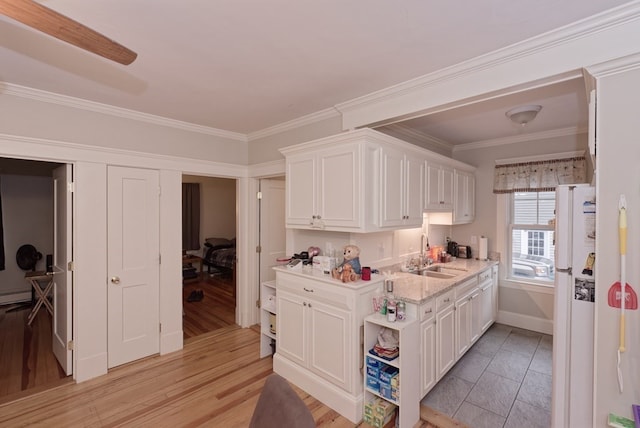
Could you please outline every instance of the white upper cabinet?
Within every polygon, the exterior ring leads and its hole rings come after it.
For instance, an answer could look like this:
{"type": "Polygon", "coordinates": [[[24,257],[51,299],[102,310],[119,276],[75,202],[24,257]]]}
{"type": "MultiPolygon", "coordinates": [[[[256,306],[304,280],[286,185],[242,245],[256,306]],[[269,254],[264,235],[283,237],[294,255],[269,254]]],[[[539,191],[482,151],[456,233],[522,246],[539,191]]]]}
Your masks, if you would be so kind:
{"type": "Polygon", "coordinates": [[[427,187],[425,209],[432,211],[451,211],[453,207],[454,177],[454,172],[453,168],[434,163],[428,160],[427,163],[427,187]]]}
{"type": "Polygon", "coordinates": [[[383,147],[381,151],[381,160],[380,175],[381,181],[380,216],[380,227],[392,227],[396,226],[413,227],[418,227],[422,226],[424,173],[424,158],[416,154],[408,153],[395,148],[383,147]]]}
{"type": "Polygon", "coordinates": [[[424,209],[452,212],[454,203],[454,168],[460,168],[465,171],[473,171],[473,167],[431,152],[371,129],[360,129],[280,149],[286,159],[286,226],[290,228],[353,232],[373,232],[383,230],[421,227],[424,209]]]}
{"type": "Polygon", "coordinates": [[[361,183],[361,148],[357,142],[287,157],[286,214],[288,225],[322,229],[329,228],[360,228],[362,221],[360,213],[362,192],[361,183]]]}
{"type": "Polygon", "coordinates": [[[454,179],[455,183],[454,193],[455,195],[453,211],[453,224],[463,224],[473,222],[475,217],[475,179],[474,174],[464,171],[455,170],[455,175],[454,179]]]}

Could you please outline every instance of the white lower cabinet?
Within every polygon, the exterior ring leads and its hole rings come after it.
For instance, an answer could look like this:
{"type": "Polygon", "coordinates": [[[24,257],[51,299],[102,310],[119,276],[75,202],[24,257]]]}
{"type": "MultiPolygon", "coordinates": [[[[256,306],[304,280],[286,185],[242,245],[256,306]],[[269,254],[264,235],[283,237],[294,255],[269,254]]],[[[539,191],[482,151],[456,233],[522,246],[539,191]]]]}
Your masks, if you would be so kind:
{"type": "Polygon", "coordinates": [[[479,285],[481,306],[482,313],[480,322],[481,326],[481,333],[484,333],[491,325],[494,321],[495,308],[494,307],[494,285],[493,278],[489,278],[479,285]]]}
{"type": "Polygon", "coordinates": [[[456,358],[456,347],[455,336],[456,330],[454,296],[453,289],[443,295],[436,297],[436,376],[437,380],[443,377],[451,367],[455,364],[456,358]]]}
{"type": "Polygon", "coordinates": [[[364,318],[372,309],[372,298],[375,290],[383,288],[380,280],[354,287],[346,287],[326,281],[306,277],[300,274],[276,270],[277,329],[277,347],[273,362],[274,371],[355,423],[361,421],[363,404],[362,398],[363,377],[360,370],[362,359],[362,337],[361,328],[364,318]]]}
{"type": "Polygon", "coordinates": [[[424,396],[436,383],[436,327],[435,304],[435,299],[425,304],[421,305],[421,321],[420,325],[421,341],[421,396],[424,396]]]}
{"type": "Polygon", "coordinates": [[[471,336],[472,304],[470,295],[466,295],[456,300],[455,309],[456,350],[455,355],[457,360],[471,347],[471,336]]]}
{"type": "Polygon", "coordinates": [[[418,397],[420,390],[419,379],[416,375],[416,369],[419,365],[419,341],[415,339],[419,336],[419,321],[409,315],[405,321],[388,322],[386,316],[378,314],[372,314],[365,318],[364,329],[364,366],[367,373],[364,380],[364,402],[366,403],[377,398],[397,406],[398,417],[397,426],[401,428],[415,427],[420,418],[420,403],[418,397]],[[399,341],[399,353],[397,358],[389,360],[372,355],[368,352],[376,344],[379,332],[384,328],[392,329],[397,334],[399,341]]]}

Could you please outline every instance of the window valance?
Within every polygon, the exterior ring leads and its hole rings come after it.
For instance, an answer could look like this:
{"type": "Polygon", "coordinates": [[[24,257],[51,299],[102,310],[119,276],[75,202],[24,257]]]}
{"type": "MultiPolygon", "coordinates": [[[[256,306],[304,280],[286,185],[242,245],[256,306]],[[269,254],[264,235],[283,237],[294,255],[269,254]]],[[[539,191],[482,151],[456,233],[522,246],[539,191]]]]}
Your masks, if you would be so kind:
{"type": "Polygon", "coordinates": [[[586,162],[584,156],[567,158],[496,165],[494,175],[494,193],[498,194],[503,193],[526,192],[554,191],[557,185],[582,183],[586,183],[586,162]]]}

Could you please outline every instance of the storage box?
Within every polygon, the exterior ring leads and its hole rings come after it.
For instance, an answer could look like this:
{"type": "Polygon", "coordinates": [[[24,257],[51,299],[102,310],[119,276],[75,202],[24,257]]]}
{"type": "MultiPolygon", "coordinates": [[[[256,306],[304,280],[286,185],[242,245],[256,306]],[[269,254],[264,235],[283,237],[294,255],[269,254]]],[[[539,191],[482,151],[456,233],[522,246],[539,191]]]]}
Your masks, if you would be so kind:
{"type": "Polygon", "coordinates": [[[367,387],[374,391],[378,392],[380,388],[380,386],[379,379],[374,377],[368,376],[367,377],[367,387]]]}
{"type": "Polygon", "coordinates": [[[397,406],[392,403],[388,402],[389,401],[379,399],[375,403],[375,407],[374,411],[376,415],[380,416],[385,419],[390,415],[394,413],[397,407],[397,406]]]}
{"type": "Polygon", "coordinates": [[[385,384],[390,385],[393,377],[397,377],[399,371],[397,367],[390,366],[388,365],[384,365],[384,367],[379,369],[379,380],[380,382],[385,384]]]}
{"type": "Polygon", "coordinates": [[[380,370],[377,368],[369,366],[367,366],[367,375],[377,379],[379,379],[380,373],[379,375],[380,370]]]}
{"type": "Polygon", "coordinates": [[[370,356],[366,356],[366,365],[369,367],[375,368],[379,368],[382,363],[378,360],[370,356]]]}
{"type": "MultiPolygon", "coordinates": [[[[366,416],[370,416],[372,422],[372,418],[381,400],[377,397],[373,397],[364,402],[364,412],[363,414],[366,418],[366,416]]],[[[371,422],[367,422],[370,423],[371,425],[371,422]]]]}

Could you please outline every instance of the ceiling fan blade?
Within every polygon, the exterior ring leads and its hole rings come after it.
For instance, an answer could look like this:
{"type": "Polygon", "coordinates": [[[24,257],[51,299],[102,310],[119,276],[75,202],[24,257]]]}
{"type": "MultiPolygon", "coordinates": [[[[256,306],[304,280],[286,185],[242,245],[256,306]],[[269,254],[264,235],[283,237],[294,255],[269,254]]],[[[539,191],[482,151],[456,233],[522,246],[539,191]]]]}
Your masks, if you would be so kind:
{"type": "Polygon", "coordinates": [[[132,63],[137,57],[136,53],[95,31],[32,0],[0,0],[0,13],[35,29],[41,31],[61,40],[96,54],[124,65],[132,63]]]}

